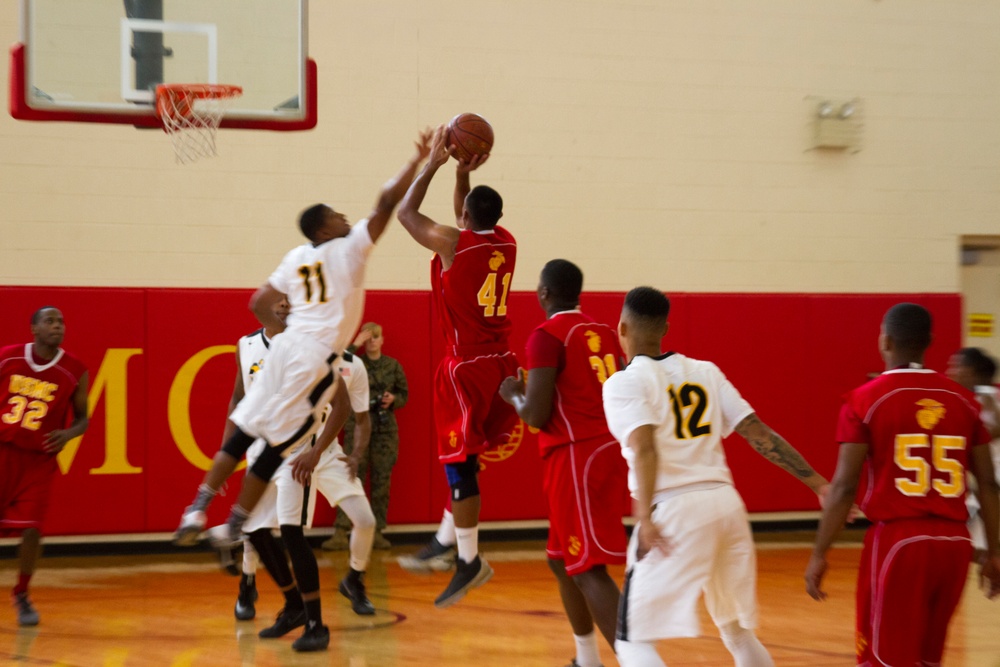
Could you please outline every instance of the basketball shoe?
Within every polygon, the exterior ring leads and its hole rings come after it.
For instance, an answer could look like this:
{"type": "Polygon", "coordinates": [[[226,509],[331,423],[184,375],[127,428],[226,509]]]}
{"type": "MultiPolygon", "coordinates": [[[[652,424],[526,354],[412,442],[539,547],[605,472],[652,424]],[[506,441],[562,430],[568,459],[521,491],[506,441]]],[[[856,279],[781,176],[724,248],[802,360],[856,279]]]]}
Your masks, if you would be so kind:
{"type": "Polygon", "coordinates": [[[375,615],[375,609],[373,605],[366,595],[366,591],[363,579],[363,573],[353,570],[342,579],[339,585],[339,592],[351,601],[352,610],[358,615],[375,615]]]}
{"type": "Polygon", "coordinates": [[[236,619],[241,620],[252,620],[255,616],[255,603],[258,597],[258,594],[255,583],[255,575],[251,575],[243,574],[241,577],[238,597],[235,605],[234,612],[236,619]]]}
{"type": "Polygon", "coordinates": [[[295,628],[304,626],[306,623],[306,616],[304,608],[294,609],[289,609],[286,605],[277,615],[275,623],[271,626],[260,631],[257,635],[261,638],[277,638],[283,636],[295,628]]]}
{"type": "Polygon", "coordinates": [[[17,593],[12,595],[12,604],[16,609],[18,624],[23,627],[28,626],[34,626],[39,624],[40,618],[38,613],[29,599],[27,592],[17,593]]]}
{"type": "Polygon", "coordinates": [[[306,630],[302,636],[295,640],[292,644],[293,650],[300,652],[307,652],[324,650],[328,648],[330,636],[328,627],[324,625],[317,625],[306,630]]]}
{"type": "Polygon", "coordinates": [[[409,572],[424,574],[434,571],[442,572],[447,571],[455,565],[456,559],[456,553],[454,547],[442,545],[434,535],[429,542],[415,554],[398,557],[398,564],[409,572]]]}
{"type": "Polygon", "coordinates": [[[207,521],[206,513],[200,510],[196,510],[189,506],[182,515],[181,522],[174,535],[173,542],[176,546],[186,547],[193,546],[197,543],[199,536],[204,529],[207,521]]]}
{"type": "Polygon", "coordinates": [[[441,595],[436,599],[434,604],[438,608],[443,608],[453,605],[465,596],[467,592],[486,583],[492,576],[494,572],[488,563],[478,554],[471,563],[467,563],[460,559],[456,560],[456,570],[449,584],[441,595]]]}

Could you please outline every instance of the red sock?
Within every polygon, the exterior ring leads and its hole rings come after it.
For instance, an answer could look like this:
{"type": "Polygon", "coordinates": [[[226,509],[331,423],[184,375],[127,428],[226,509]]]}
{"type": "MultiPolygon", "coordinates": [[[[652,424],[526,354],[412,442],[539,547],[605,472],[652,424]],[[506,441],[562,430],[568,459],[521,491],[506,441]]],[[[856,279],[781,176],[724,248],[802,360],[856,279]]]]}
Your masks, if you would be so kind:
{"type": "Polygon", "coordinates": [[[20,573],[18,579],[18,584],[14,587],[13,592],[14,596],[27,592],[29,582],[33,574],[20,573]]]}

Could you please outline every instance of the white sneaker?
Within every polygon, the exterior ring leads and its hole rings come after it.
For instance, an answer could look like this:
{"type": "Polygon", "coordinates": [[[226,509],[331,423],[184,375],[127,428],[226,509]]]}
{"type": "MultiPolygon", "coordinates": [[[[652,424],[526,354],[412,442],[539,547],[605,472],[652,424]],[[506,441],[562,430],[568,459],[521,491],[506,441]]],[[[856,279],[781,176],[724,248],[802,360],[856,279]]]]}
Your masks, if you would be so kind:
{"type": "Polygon", "coordinates": [[[243,541],[243,536],[241,532],[234,530],[232,526],[228,523],[224,523],[210,528],[207,532],[208,539],[213,547],[220,550],[224,549],[228,550],[238,545],[243,541]]]}
{"type": "Polygon", "coordinates": [[[198,510],[190,510],[189,507],[182,516],[180,524],[174,535],[173,541],[176,546],[188,547],[196,544],[200,535],[205,528],[207,521],[206,512],[198,510]]]}

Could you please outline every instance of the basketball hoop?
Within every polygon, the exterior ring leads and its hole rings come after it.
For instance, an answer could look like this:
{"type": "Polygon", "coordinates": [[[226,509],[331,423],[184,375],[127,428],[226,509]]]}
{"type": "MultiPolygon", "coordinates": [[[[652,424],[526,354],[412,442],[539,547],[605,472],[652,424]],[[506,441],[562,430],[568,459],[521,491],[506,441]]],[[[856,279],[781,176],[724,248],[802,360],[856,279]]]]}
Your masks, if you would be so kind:
{"type": "Polygon", "coordinates": [[[224,113],[230,102],[242,94],[242,88],[234,85],[206,84],[159,84],[156,89],[156,113],[163,125],[164,131],[170,136],[178,163],[196,162],[200,157],[212,157],[216,155],[215,136],[224,113]]]}

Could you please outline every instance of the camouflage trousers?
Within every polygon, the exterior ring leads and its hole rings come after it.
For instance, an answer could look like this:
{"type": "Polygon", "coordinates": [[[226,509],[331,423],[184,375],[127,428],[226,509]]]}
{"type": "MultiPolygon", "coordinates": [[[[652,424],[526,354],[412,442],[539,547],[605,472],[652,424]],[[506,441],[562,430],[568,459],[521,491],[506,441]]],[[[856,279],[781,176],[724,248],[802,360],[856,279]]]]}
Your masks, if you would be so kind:
{"type": "MultiPolygon", "coordinates": [[[[359,467],[358,476],[365,483],[373,513],[376,519],[376,530],[380,532],[385,528],[390,495],[390,481],[392,469],[398,458],[398,431],[389,433],[372,433],[366,456],[359,467]]],[[[335,525],[336,529],[349,530],[352,523],[338,507],[335,525]]],[[[353,439],[344,438],[352,444],[343,446],[348,455],[353,449],[353,439]]]]}

